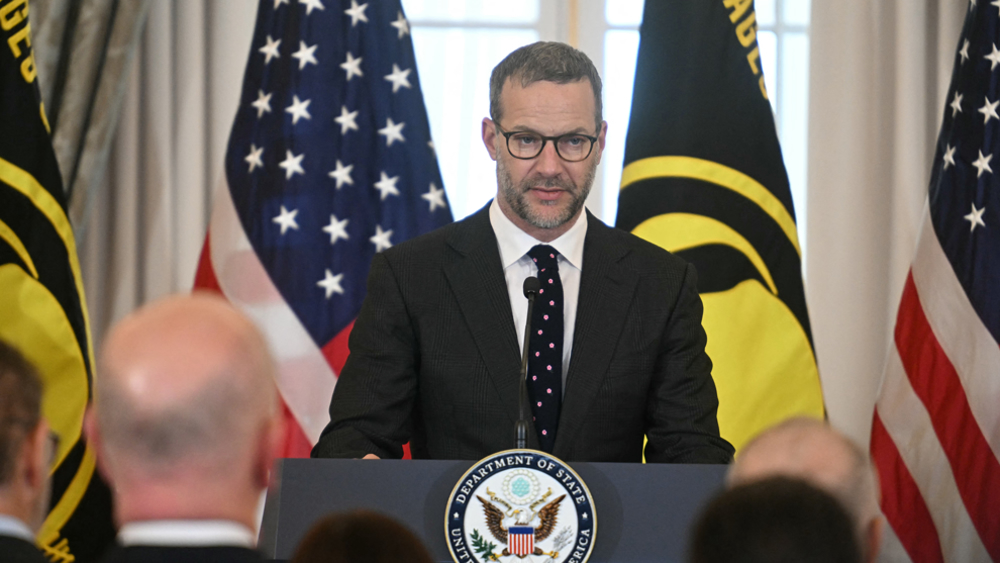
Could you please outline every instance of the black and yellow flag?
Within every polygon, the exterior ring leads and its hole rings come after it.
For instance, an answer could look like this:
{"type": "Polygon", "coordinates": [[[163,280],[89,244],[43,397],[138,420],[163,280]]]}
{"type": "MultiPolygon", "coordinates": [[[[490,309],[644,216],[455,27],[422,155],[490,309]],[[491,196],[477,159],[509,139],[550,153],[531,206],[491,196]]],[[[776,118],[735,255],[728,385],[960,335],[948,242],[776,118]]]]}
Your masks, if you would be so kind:
{"type": "Polygon", "coordinates": [[[738,449],[762,429],[793,415],[825,416],[801,276],[801,257],[790,190],[762,73],[752,0],[648,0],[645,6],[616,226],[653,242],[696,265],[705,312],[704,321],[720,403],[718,418],[722,435],[738,449]]]}
{"type": "Polygon", "coordinates": [[[82,436],[83,415],[92,395],[93,357],[79,263],[72,229],[67,217],[64,192],[37,83],[26,0],[0,0],[0,193],[0,337],[17,347],[38,369],[44,381],[43,414],[60,439],[54,466],[51,510],[38,535],[38,544],[52,562],[95,561],[113,540],[110,494],[95,472],[95,453],[82,436]]]}

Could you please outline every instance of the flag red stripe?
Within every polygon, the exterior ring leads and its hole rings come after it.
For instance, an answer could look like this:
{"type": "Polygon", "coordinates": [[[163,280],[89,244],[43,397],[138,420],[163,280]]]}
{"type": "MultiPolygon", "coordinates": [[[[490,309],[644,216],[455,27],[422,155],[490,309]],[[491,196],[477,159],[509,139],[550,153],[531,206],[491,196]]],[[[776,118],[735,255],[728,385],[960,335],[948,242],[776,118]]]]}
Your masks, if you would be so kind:
{"type": "Polygon", "coordinates": [[[900,455],[898,450],[884,426],[876,409],[873,419],[870,449],[878,472],[881,485],[881,509],[913,563],[943,563],[943,554],[937,531],[929,510],[913,478],[900,455]]]}
{"type": "Polygon", "coordinates": [[[349,349],[348,345],[350,333],[355,323],[352,322],[320,349],[322,353],[333,371],[338,377],[342,370],[349,354],[349,349]]]}
{"type": "Polygon", "coordinates": [[[285,421],[285,429],[282,449],[279,453],[279,457],[292,458],[309,458],[313,446],[283,399],[281,399],[279,393],[283,417],[285,421]]]}
{"type": "Polygon", "coordinates": [[[210,233],[207,232],[199,260],[194,282],[194,289],[208,290],[223,294],[212,264],[211,259],[210,233]]]}
{"type": "Polygon", "coordinates": [[[921,306],[911,271],[906,282],[897,320],[895,339],[905,371],[916,394],[926,406],[939,441],[950,463],[960,495],[983,543],[993,560],[1000,561],[1000,518],[996,517],[995,506],[1000,497],[1000,466],[973,416],[960,380],[953,366],[934,335],[921,306]]]}

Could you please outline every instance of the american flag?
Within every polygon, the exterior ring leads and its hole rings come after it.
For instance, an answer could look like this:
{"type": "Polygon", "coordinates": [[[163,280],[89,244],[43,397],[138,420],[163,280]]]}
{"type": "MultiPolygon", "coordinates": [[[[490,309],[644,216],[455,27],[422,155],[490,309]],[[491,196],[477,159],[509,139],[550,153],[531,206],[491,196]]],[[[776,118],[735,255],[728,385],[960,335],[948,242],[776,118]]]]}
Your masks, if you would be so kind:
{"type": "Polygon", "coordinates": [[[287,456],[306,456],[328,420],[328,409],[337,376],[347,357],[347,338],[365,295],[368,270],[375,253],[452,221],[434,151],[417,73],[409,26],[398,0],[360,3],[356,0],[261,0],[239,106],[227,148],[224,185],[218,190],[194,288],[216,289],[254,319],[267,336],[279,365],[278,383],[290,428],[284,449],[287,456]]]}
{"type": "Polygon", "coordinates": [[[898,312],[894,346],[890,351],[874,414],[871,449],[882,484],[882,509],[904,553],[911,561],[1000,561],[1000,323],[1000,168],[992,160],[1000,151],[1000,1],[972,0],[963,28],[935,157],[923,225],[898,312]]]}
{"type": "Polygon", "coordinates": [[[521,557],[534,553],[534,528],[527,526],[513,526],[508,529],[508,546],[511,554],[521,557]]]}

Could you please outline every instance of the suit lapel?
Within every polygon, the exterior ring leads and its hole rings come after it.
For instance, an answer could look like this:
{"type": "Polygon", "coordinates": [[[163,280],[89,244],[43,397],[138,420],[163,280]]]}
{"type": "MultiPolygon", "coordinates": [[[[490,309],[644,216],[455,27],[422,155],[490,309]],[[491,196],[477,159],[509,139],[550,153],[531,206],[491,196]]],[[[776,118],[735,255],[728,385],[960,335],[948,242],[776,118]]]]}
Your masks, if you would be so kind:
{"type": "Polygon", "coordinates": [[[616,345],[620,337],[638,279],[635,273],[621,269],[618,263],[628,252],[628,248],[615,244],[611,229],[587,212],[588,222],[572,352],[554,451],[555,456],[565,455],[583,423],[607,372],[616,345]]]}
{"type": "Polygon", "coordinates": [[[489,222],[488,205],[464,222],[447,243],[456,251],[445,260],[445,274],[478,349],[486,365],[489,375],[512,424],[518,418],[518,378],[520,359],[508,292],[495,235],[489,222]]]}

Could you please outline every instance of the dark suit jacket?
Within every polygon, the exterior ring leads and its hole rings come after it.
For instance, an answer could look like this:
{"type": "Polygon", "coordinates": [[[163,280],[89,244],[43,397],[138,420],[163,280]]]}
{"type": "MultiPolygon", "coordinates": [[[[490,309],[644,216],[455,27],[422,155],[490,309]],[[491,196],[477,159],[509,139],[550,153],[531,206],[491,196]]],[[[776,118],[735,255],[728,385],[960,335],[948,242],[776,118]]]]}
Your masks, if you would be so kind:
{"type": "Polygon", "coordinates": [[[122,547],[114,547],[103,559],[101,563],[262,563],[263,559],[258,552],[248,548],[227,546],[180,547],[152,546],[138,546],[122,547]]]}
{"type": "Polygon", "coordinates": [[[48,560],[44,557],[39,549],[32,543],[16,537],[0,535],[0,563],[48,563],[48,560]]]}
{"type": "MultiPolygon", "coordinates": [[[[513,447],[518,408],[520,353],[497,242],[486,207],[473,216],[377,254],[371,266],[367,296],[350,337],[350,355],[339,379],[330,407],[331,420],[313,451],[314,457],[359,457],[372,452],[384,458],[401,458],[401,446],[409,440],[413,458],[476,459],[513,447]]],[[[624,231],[608,227],[589,213],[573,346],[553,455],[567,461],[640,462],[644,435],[650,438],[644,454],[652,462],[727,463],[734,449],[719,436],[716,414],[718,402],[701,324],[702,308],[693,267],[663,250],[624,231]]],[[[539,448],[534,427],[528,434],[529,448],[539,448]]]]}

